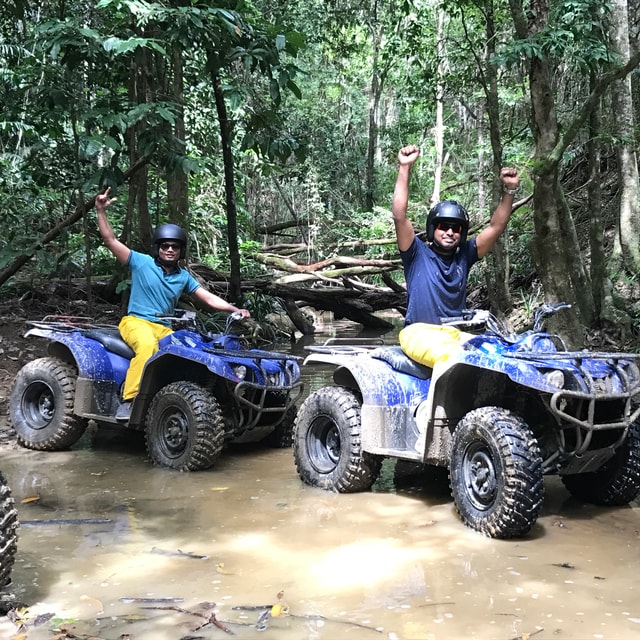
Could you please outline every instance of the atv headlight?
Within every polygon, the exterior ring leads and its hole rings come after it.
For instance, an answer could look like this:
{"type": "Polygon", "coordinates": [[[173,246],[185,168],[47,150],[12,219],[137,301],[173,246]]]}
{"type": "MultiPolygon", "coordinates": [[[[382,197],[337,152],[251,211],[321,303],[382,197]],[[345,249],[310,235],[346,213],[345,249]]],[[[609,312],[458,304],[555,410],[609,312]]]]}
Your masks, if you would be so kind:
{"type": "Polygon", "coordinates": [[[550,386],[558,389],[562,389],[565,384],[565,377],[563,372],[559,370],[554,370],[546,373],[543,377],[546,383],[550,386]]]}
{"type": "Polygon", "coordinates": [[[233,367],[232,368],[234,372],[234,373],[239,380],[244,380],[246,376],[247,372],[247,367],[244,365],[237,365],[233,367]]]}

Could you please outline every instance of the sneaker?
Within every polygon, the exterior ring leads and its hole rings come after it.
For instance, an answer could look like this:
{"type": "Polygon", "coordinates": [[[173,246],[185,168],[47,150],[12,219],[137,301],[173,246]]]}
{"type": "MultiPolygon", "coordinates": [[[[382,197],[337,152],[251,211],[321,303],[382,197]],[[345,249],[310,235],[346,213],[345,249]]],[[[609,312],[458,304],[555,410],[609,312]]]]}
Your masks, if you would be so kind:
{"type": "Polygon", "coordinates": [[[123,401],[119,406],[116,413],[115,419],[125,421],[129,420],[131,412],[131,408],[132,402],[130,401],[123,401]]]}

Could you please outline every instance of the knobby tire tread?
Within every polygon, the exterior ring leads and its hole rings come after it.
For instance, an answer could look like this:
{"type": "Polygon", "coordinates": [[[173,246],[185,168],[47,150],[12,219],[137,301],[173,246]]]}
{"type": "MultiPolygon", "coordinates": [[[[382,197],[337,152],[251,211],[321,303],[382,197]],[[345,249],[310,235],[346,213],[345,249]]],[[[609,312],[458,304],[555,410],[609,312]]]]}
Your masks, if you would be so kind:
{"type": "Polygon", "coordinates": [[[25,448],[46,451],[57,451],[67,449],[78,441],[86,429],[88,421],[73,414],[77,375],[75,366],[53,357],[43,357],[26,364],[18,373],[12,391],[10,401],[9,421],[16,433],[18,443],[25,448]],[[23,396],[30,386],[41,381],[53,386],[55,410],[52,420],[46,427],[37,430],[30,426],[27,418],[22,412],[21,404],[23,396]]]}
{"type": "Polygon", "coordinates": [[[562,477],[563,483],[573,497],[581,501],[602,506],[623,506],[636,499],[640,493],[640,422],[637,421],[630,426],[626,440],[618,449],[612,458],[605,463],[602,468],[594,472],[571,475],[562,477]]]}
{"type": "Polygon", "coordinates": [[[14,564],[17,548],[18,514],[10,491],[4,476],[0,472],[0,590],[10,582],[11,571],[14,564]]]}
{"type": "Polygon", "coordinates": [[[294,462],[299,475],[304,482],[310,485],[341,493],[349,493],[365,491],[371,488],[380,473],[382,461],[380,457],[362,451],[361,434],[361,398],[349,388],[331,386],[320,389],[309,396],[299,408],[294,430],[294,462]],[[313,437],[310,431],[314,422],[319,416],[323,416],[334,424],[340,434],[340,455],[335,467],[327,472],[319,472],[310,458],[314,453],[309,451],[308,438],[313,437]]]}
{"type": "Polygon", "coordinates": [[[223,449],[225,437],[225,425],[218,402],[210,392],[195,383],[184,381],[179,381],[168,385],[159,391],[154,398],[147,416],[145,431],[146,446],[153,463],[158,466],[174,468],[181,471],[197,471],[209,469],[215,464],[223,449]],[[181,459],[175,465],[173,460],[166,457],[156,442],[157,434],[156,426],[165,403],[170,400],[172,395],[178,397],[185,402],[194,419],[191,428],[195,430],[195,434],[181,459]]]}
{"type": "Polygon", "coordinates": [[[498,407],[482,407],[468,413],[458,425],[454,434],[450,474],[452,495],[458,512],[464,523],[485,535],[496,538],[509,538],[520,537],[528,533],[536,521],[543,501],[544,492],[541,456],[537,442],[531,430],[523,420],[511,412],[498,407]],[[462,469],[458,468],[462,463],[460,458],[464,452],[458,449],[466,441],[475,438],[487,443],[489,449],[495,449],[498,457],[493,463],[498,473],[498,489],[494,502],[484,510],[475,508],[470,502],[463,484],[462,469]]]}
{"type": "Polygon", "coordinates": [[[282,420],[269,435],[264,438],[264,443],[271,448],[291,448],[293,441],[293,434],[295,422],[297,415],[297,408],[294,404],[286,412],[282,420]]]}

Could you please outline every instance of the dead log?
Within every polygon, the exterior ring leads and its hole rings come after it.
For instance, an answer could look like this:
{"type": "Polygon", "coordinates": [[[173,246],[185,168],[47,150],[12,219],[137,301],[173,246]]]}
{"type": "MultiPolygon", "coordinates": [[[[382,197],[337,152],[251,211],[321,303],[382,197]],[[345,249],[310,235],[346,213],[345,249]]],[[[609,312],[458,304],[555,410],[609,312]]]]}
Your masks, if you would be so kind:
{"type": "MultiPolygon", "coordinates": [[[[321,272],[307,272],[303,265],[296,272],[295,267],[284,263],[295,271],[277,278],[262,278],[242,282],[242,292],[257,291],[284,301],[285,309],[297,329],[306,335],[313,333],[313,328],[298,310],[300,306],[309,306],[320,311],[331,311],[336,319],[345,318],[369,328],[388,330],[392,328],[391,323],[375,315],[377,311],[393,309],[405,313],[407,301],[406,290],[400,284],[393,287],[381,287],[359,280],[358,275],[383,274],[398,267],[390,261],[372,261],[339,257],[332,260],[328,264],[356,262],[358,266],[321,272]],[[372,263],[370,267],[362,266],[366,263],[372,263]],[[331,273],[333,277],[327,277],[324,273],[331,273]],[[380,263],[375,268],[373,263],[380,263]]],[[[204,264],[190,264],[191,270],[207,288],[223,297],[227,294],[228,282],[219,280],[219,275],[204,264]]]]}
{"type": "Polygon", "coordinates": [[[347,288],[340,286],[302,286],[273,281],[253,282],[252,288],[283,299],[305,304],[319,310],[332,312],[336,319],[345,318],[369,328],[388,330],[394,327],[391,323],[375,315],[376,311],[392,309],[397,309],[402,312],[406,307],[406,292],[400,293],[381,288],[369,289],[347,288]]]}
{"type": "Polygon", "coordinates": [[[317,262],[309,264],[300,264],[288,258],[271,254],[259,253],[254,256],[256,260],[273,269],[293,273],[304,273],[313,272],[319,276],[336,277],[336,273],[340,276],[343,269],[351,269],[351,273],[364,273],[368,274],[396,270],[402,267],[400,260],[370,259],[346,256],[336,256],[317,262]]]}
{"type": "Polygon", "coordinates": [[[309,321],[293,299],[285,298],[283,301],[284,306],[288,316],[291,320],[296,328],[304,335],[313,335],[315,331],[313,323],[309,321]]]}

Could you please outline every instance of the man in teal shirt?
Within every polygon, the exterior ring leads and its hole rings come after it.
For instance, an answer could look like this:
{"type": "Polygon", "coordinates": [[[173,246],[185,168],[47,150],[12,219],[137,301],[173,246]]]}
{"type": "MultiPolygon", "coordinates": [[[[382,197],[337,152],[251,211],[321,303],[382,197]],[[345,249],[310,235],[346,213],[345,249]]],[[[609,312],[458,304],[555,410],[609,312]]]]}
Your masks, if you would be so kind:
{"type": "Polygon", "coordinates": [[[203,288],[190,273],[179,265],[179,260],[185,257],[186,247],[186,234],[179,226],[172,224],[160,225],[153,235],[153,256],[133,251],[117,238],[106,216],[106,208],[114,202],[116,198],[109,198],[110,187],[96,197],[95,204],[99,231],[106,246],[120,263],[128,266],[132,277],[131,290],[127,314],[120,320],[119,327],[121,335],[134,352],[125,380],[122,397],[123,401],[116,415],[117,419],[128,420],[131,409],[131,402],[138,392],[143,369],[146,362],[158,349],[158,341],[171,333],[170,322],[158,316],[172,316],[182,293],[188,293],[212,309],[240,313],[244,318],[250,315],[248,310],[238,308],[203,288]]]}

